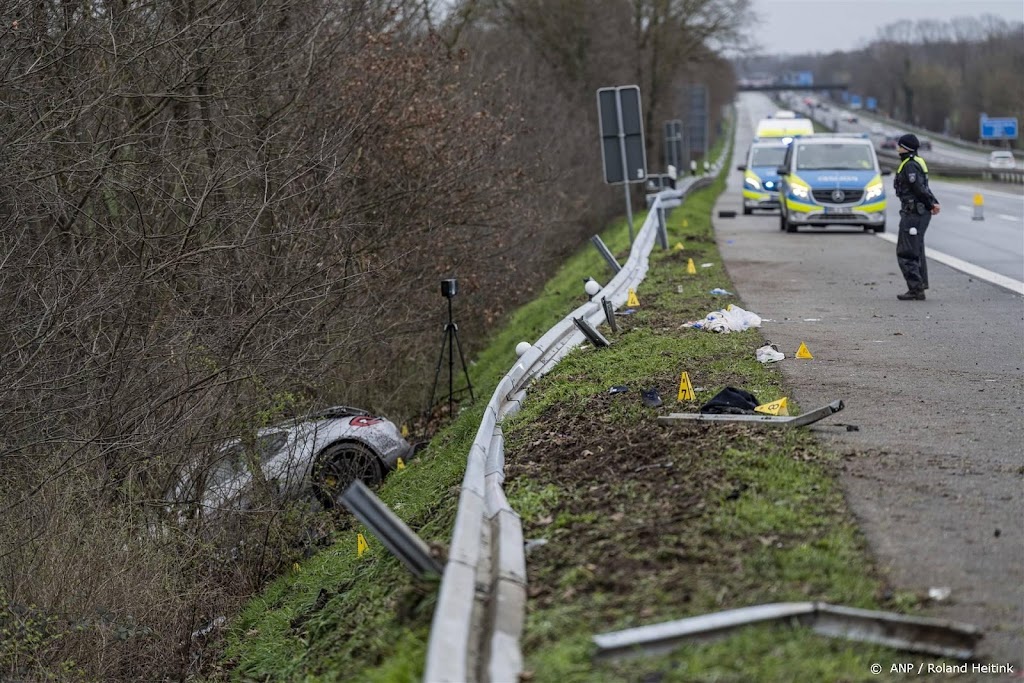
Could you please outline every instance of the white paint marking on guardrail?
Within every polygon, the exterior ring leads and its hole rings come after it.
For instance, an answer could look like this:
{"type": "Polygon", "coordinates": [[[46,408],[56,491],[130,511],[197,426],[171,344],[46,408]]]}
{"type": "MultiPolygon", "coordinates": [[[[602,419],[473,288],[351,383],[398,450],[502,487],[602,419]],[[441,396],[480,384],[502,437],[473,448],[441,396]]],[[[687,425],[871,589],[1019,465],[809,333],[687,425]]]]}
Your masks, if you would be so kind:
{"type": "MultiPolygon", "coordinates": [[[[1024,282],[994,272],[950,255],[927,248],[926,253],[927,258],[937,261],[972,276],[1004,288],[1020,295],[1024,295],[1024,282]]],[[[892,243],[897,243],[897,236],[885,233],[876,234],[876,236],[892,243]]]]}

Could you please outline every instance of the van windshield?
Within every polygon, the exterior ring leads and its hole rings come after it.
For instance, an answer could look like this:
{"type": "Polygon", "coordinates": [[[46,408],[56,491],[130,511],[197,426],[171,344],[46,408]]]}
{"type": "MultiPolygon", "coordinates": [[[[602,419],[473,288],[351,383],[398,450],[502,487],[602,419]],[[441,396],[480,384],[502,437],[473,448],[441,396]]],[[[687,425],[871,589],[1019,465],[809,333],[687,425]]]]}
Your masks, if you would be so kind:
{"type": "Polygon", "coordinates": [[[873,170],[875,166],[870,147],[863,144],[835,143],[815,144],[802,146],[797,152],[796,166],[797,170],[873,170]]]}
{"type": "Polygon", "coordinates": [[[783,163],[787,149],[786,147],[778,146],[766,146],[762,147],[754,147],[751,152],[750,167],[761,167],[765,166],[778,167],[783,163]]]}

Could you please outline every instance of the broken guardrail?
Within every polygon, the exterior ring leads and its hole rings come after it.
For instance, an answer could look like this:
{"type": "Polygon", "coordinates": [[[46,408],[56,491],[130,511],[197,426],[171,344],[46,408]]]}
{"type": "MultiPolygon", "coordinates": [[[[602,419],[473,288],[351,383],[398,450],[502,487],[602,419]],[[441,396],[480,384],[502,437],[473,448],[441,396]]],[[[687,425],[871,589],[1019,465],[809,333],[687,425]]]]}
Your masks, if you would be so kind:
{"type": "Polygon", "coordinates": [[[671,413],[657,418],[659,422],[694,421],[719,422],[745,422],[790,427],[799,427],[811,424],[843,410],[844,404],[842,400],[836,400],[824,406],[797,416],[786,416],[738,414],[684,413],[671,413]]]}
{"type": "Polygon", "coordinates": [[[488,403],[468,457],[448,557],[431,626],[423,680],[432,683],[498,683],[517,680],[523,666],[519,640],[525,616],[526,590],[525,558],[520,517],[507,503],[502,486],[504,479],[504,440],[499,423],[506,415],[517,412],[529,383],[552,369],[563,356],[586,339],[574,317],[595,328],[606,321],[606,299],[613,310],[627,302],[628,290],[642,282],[648,269],[649,257],[664,219],[661,209],[676,206],[689,192],[712,183],[731,151],[731,141],[708,176],[684,178],[677,190],[664,190],[654,199],[644,223],[633,242],[629,258],[602,289],[537,340],[502,379],[488,403]]]}
{"type": "Polygon", "coordinates": [[[726,636],[739,629],[751,625],[765,623],[797,624],[807,626],[820,635],[877,644],[907,651],[965,660],[973,658],[976,644],[984,635],[977,627],[969,624],[939,619],[918,617],[812,602],[795,602],[758,605],[597,635],[592,638],[597,650],[595,657],[599,659],[645,656],[670,652],[686,642],[704,642],[726,636]]]}

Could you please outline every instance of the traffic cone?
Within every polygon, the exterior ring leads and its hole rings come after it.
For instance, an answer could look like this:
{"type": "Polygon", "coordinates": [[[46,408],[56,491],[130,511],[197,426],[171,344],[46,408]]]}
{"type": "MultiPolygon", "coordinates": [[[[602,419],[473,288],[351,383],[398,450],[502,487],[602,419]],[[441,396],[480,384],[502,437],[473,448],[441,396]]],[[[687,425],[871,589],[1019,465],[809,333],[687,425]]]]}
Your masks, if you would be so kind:
{"type": "Polygon", "coordinates": [[[984,201],[981,193],[976,193],[973,199],[974,211],[972,220],[984,220],[983,211],[984,201]]]}

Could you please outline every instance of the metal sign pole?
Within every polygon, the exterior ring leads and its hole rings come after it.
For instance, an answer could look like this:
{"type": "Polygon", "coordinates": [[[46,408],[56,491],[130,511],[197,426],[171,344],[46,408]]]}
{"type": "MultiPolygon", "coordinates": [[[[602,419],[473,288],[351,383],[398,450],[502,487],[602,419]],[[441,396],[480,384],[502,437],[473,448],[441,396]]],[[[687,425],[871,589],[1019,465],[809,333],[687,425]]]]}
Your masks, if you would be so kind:
{"type": "Polygon", "coordinates": [[[626,144],[625,139],[626,137],[623,125],[623,116],[620,92],[616,92],[616,105],[618,128],[618,134],[620,145],[620,152],[625,183],[623,183],[626,205],[630,245],[632,245],[634,240],[634,229],[629,187],[629,168],[627,164],[626,144]]]}

